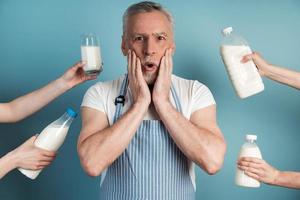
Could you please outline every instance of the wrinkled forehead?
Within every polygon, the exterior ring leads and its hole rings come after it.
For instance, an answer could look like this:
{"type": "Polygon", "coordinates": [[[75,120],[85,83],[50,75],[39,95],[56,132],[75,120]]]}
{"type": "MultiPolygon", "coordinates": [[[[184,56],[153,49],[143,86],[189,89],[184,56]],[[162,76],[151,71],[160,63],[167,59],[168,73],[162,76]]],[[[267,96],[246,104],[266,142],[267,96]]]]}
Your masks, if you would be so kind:
{"type": "Polygon", "coordinates": [[[125,35],[140,34],[150,34],[165,33],[170,36],[173,35],[173,31],[171,22],[170,22],[165,14],[161,12],[157,11],[151,11],[153,12],[138,13],[128,17],[127,22],[127,26],[125,31],[125,35]]]}

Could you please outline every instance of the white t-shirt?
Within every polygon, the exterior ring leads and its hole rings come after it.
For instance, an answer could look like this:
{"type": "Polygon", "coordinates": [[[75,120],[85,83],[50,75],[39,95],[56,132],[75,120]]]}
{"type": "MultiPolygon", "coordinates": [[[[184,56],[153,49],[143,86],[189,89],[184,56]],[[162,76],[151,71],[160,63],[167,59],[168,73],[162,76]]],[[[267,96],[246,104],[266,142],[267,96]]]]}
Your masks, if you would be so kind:
{"type": "MultiPolygon", "coordinates": [[[[182,112],[185,118],[190,119],[191,114],[196,111],[202,108],[215,104],[215,101],[212,94],[208,88],[203,84],[197,81],[184,79],[174,75],[172,75],[172,83],[175,90],[178,96],[180,104],[181,104],[182,112]]],[[[125,77],[126,76],[122,76],[115,80],[104,82],[99,82],[89,88],[84,97],[81,106],[95,109],[105,113],[108,118],[109,124],[112,125],[116,107],[114,103],[117,96],[119,96],[122,83],[125,77]]],[[[123,114],[129,109],[132,104],[132,98],[130,90],[128,86],[125,100],[125,104],[123,108],[123,114]]],[[[194,165],[191,161],[190,166],[190,174],[192,182],[195,189],[195,178],[194,165]]],[[[155,115],[148,111],[143,120],[157,119],[155,115]]],[[[173,97],[171,91],[170,92],[169,96],[173,106],[176,107],[176,105],[173,97]]]]}

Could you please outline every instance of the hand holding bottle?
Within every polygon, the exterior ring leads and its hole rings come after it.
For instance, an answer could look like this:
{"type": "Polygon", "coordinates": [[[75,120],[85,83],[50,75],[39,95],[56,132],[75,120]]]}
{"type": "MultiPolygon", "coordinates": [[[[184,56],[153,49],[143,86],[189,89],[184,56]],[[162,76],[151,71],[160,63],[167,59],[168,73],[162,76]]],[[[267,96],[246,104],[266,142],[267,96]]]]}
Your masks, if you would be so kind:
{"type": "Polygon", "coordinates": [[[239,169],[245,172],[246,175],[259,181],[269,184],[275,184],[276,179],[279,173],[279,171],[270,165],[265,161],[261,159],[257,158],[249,157],[243,157],[239,159],[237,164],[239,169]]]}
{"type": "Polygon", "coordinates": [[[258,52],[253,52],[253,53],[245,55],[242,59],[241,61],[242,63],[246,63],[252,60],[256,66],[258,70],[260,75],[262,76],[266,76],[267,72],[269,71],[271,67],[269,63],[265,60],[263,58],[258,52]]]}
{"type": "MultiPolygon", "coordinates": [[[[68,108],[64,114],[59,118],[53,122],[43,129],[43,130],[39,135],[34,142],[34,146],[50,151],[57,151],[64,141],[68,132],[70,126],[74,118],[76,118],[77,114],[76,112],[69,108],[68,108]]],[[[41,171],[40,169],[38,170],[31,170],[25,169],[21,167],[20,169],[18,170],[29,178],[34,179],[38,176],[41,171]]]]}
{"type": "Polygon", "coordinates": [[[252,51],[245,39],[238,35],[233,33],[233,27],[226,27],[222,32],[224,37],[222,43],[220,47],[220,52],[228,74],[230,78],[236,92],[239,97],[243,99],[263,91],[264,89],[264,85],[257,69],[254,63],[250,60],[246,63],[241,61],[244,55],[248,55],[252,53],[252,51]]]}
{"type": "Polygon", "coordinates": [[[255,53],[248,54],[244,56],[241,60],[242,63],[246,63],[250,61],[253,62],[256,66],[260,75],[265,76],[265,77],[283,84],[293,87],[297,89],[300,89],[300,72],[292,70],[282,67],[270,64],[258,53],[254,52],[255,53]]]}
{"type": "Polygon", "coordinates": [[[36,170],[41,169],[45,167],[51,163],[54,159],[56,155],[56,153],[51,151],[44,150],[39,148],[34,145],[34,141],[36,140],[37,136],[33,136],[30,138],[25,142],[17,148],[11,152],[10,153],[14,161],[14,168],[20,167],[26,169],[36,170]]]}
{"type": "MultiPolygon", "coordinates": [[[[243,157],[249,157],[262,159],[262,156],[259,148],[256,143],[257,137],[256,135],[246,135],[246,140],[244,144],[242,146],[239,153],[238,160],[239,160],[243,157]]],[[[249,187],[260,187],[260,182],[250,176],[247,175],[242,169],[238,168],[236,172],[235,182],[238,186],[249,187]]]]}

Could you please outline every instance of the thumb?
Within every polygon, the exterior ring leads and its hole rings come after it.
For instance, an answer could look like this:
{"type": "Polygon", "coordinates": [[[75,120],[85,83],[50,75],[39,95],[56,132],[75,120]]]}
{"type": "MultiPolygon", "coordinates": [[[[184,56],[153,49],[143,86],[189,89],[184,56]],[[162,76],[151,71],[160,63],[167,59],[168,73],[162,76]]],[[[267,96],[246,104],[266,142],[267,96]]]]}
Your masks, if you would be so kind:
{"type": "Polygon", "coordinates": [[[245,55],[242,59],[241,62],[244,63],[249,62],[247,61],[252,60],[252,54],[247,54],[249,55],[245,55]]]}
{"type": "Polygon", "coordinates": [[[36,139],[38,135],[39,134],[37,134],[32,136],[24,142],[27,144],[29,143],[33,144],[36,139]]]}

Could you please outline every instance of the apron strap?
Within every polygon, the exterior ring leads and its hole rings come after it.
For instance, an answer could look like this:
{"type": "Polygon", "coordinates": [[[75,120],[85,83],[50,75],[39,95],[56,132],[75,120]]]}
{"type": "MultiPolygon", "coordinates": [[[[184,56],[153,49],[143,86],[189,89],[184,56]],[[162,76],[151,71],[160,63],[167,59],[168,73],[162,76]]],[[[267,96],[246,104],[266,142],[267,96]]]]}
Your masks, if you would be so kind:
{"type": "Polygon", "coordinates": [[[121,88],[119,94],[119,96],[115,98],[115,102],[114,102],[116,106],[116,109],[114,117],[113,123],[115,123],[121,115],[122,113],[123,107],[125,103],[125,99],[127,91],[128,83],[128,74],[125,74],[125,77],[122,83],[121,88]]]}

